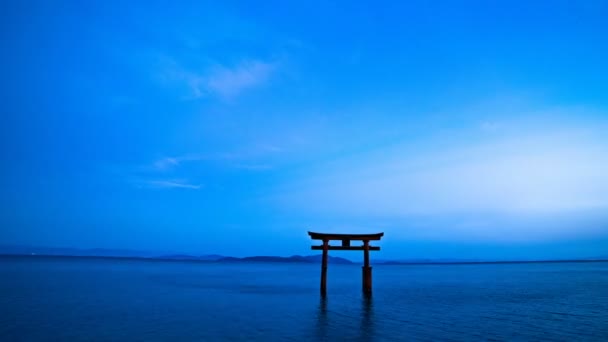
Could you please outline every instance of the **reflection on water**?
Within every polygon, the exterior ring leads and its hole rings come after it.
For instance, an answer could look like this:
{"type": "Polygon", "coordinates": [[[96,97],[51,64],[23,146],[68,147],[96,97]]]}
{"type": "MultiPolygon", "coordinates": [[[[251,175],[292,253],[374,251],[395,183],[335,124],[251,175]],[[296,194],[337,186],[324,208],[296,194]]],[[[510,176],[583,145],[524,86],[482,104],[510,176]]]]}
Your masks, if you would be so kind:
{"type": "MultiPolygon", "coordinates": [[[[372,296],[363,294],[361,298],[360,315],[359,335],[357,340],[365,341],[369,341],[373,340],[374,334],[374,324],[373,303],[372,296]]],[[[341,322],[333,322],[331,317],[328,317],[328,300],[326,296],[320,296],[316,318],[316,336],[317,340],[324,340],[328,338],[330,331],[330,327],[334,327],[339,326],[341,322]]],[[[339,321],[343,321],[345,317],[341,315],[333,318],[339,321]]]]}
{"type": "Polygon", "coordinates": [[[317,340],[321,340],[325,339],[328,335],[327,329],[328,327],[327,308],[327,296],[320,296],[320,300],[317,313],[317,335],[316,333],[317,340]]]}
{"type": "Polygon", "coordinates": [[[374,327],[373,306],[372,295],[363,295],[362,298],[361,323],[360,327],[361,337],[362,340],[372,340],[374,333],[374,327]]]}

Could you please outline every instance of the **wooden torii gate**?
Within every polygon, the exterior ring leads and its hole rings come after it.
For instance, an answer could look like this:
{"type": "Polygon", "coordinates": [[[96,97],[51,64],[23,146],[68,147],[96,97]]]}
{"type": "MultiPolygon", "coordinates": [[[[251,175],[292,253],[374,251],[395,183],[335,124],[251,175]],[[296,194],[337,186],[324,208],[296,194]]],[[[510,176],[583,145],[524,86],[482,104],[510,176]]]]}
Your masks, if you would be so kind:
{"type": "Polygon", "coordinates": [[[379,241],[385,233],[367,234],[331,234],[311,232],[309,230],[308,235],[314,240],[321,240],[323,245],[312,245],[311,250],[323,250],[322,261],[320,291],[322,296],[326,296],[326,283],[328,256],[328,250],[364,250],[364,265],[362,268],[362,288],[364,293],[371,294],[372,288],[372,269],[369,263],[369,251],[377,251],[381,248],[377,246],[370,246],[369,242],[374,240],[379,241]],[[332,240],[342,241],[340,246],[332,246],[328,244],[332,240]],[[351,241],[362,241],[364,245],[358,246],[351,246],[351,241]]]}

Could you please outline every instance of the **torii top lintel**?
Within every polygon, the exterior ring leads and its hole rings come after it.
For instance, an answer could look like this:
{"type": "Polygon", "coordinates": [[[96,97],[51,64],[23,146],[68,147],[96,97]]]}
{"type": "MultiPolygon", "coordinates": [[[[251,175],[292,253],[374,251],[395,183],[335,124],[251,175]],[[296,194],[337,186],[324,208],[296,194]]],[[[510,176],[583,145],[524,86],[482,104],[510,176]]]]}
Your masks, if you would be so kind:
{"type": "Polygon", "coordinates": [[[359,241],[363,241],[380,240],[385,233],[365,234],[343,234],[325,233],[309,232],[308,233],[312,240],[338,240],[345,241],[343,240],[359,241]]]}

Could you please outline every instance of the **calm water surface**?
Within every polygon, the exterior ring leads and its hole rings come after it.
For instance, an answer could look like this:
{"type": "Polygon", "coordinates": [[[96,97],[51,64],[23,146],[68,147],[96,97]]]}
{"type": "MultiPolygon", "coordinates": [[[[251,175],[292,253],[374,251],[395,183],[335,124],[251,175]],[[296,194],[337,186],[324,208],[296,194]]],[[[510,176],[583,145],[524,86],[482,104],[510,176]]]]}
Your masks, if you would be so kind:
{"type": "Polygon", "coordinates": [[[0,257],[0,340],[5,341],[168,341],[255,340],[259,341],[368,340],[440,340],[455,341],[490,340],[608,341],[608,263],[374,266],[374,296],[366,300],[360,293],[361,269],[358,265],[330,265],[328,273],[328,297],[322,301],[318,295],[319,264],[229,264],[62,258],[0,257]]]}

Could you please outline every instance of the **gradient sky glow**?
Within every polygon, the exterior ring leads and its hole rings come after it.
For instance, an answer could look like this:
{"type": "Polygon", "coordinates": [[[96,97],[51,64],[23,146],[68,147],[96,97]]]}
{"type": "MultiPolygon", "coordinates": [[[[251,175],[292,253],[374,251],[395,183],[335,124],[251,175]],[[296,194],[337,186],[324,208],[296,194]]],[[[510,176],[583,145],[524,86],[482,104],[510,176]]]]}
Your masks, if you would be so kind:
{"type": "Polygon", "coordinates": [[[146,1],[24,1],[0,3],[1,92],[0,244],[117,248],[242,256],[310,254],[307,230],[345,232],[386,232],[381,258],[568,258],[608,255],[608,1],[496,1],[320,2],[146,1]]]}

